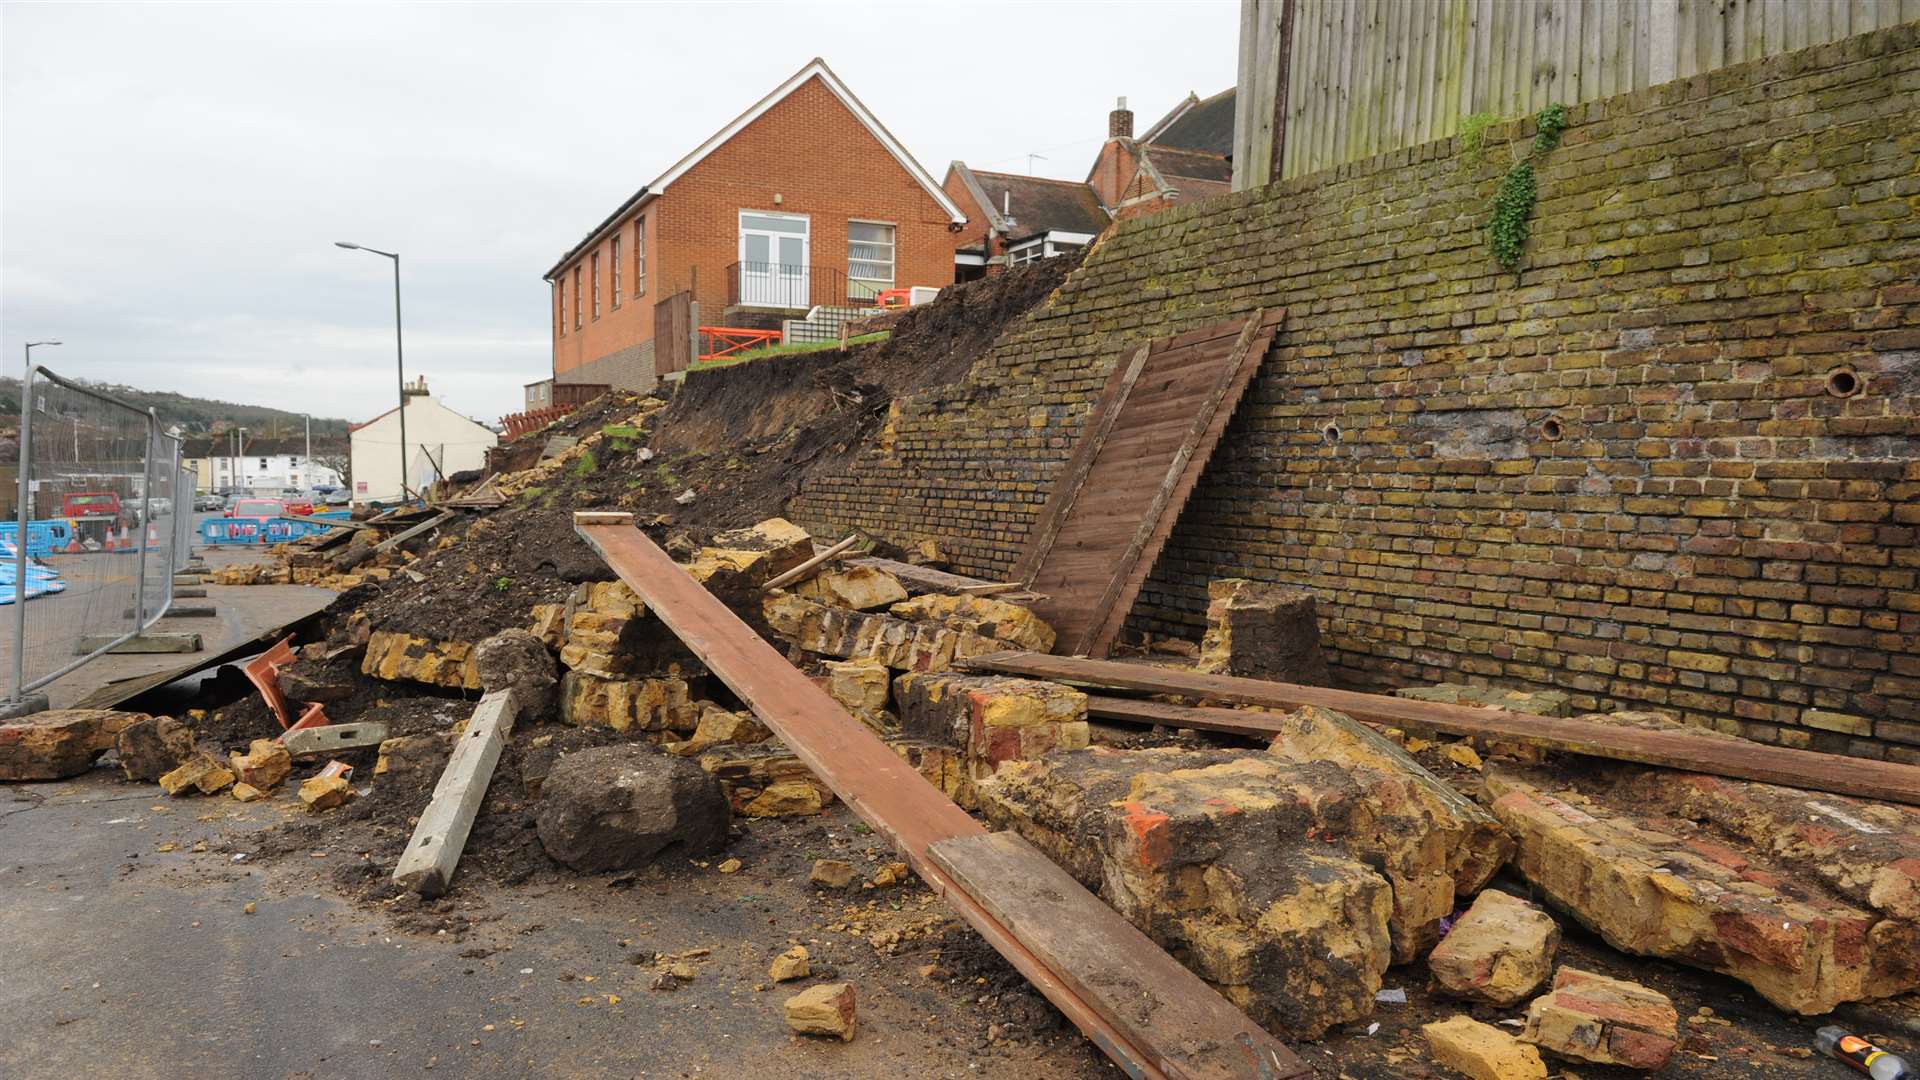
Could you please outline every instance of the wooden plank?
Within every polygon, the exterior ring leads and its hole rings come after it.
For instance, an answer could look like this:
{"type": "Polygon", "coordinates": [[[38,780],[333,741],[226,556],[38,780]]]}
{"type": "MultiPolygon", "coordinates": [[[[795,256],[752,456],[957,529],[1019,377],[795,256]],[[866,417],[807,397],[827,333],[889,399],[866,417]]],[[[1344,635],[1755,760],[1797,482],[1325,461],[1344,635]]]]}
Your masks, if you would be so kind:
{"type": "Polygon", "coordinates": [[[1281,319],[1258,310],[1245,320],[1199,329],[1136,348],[1128,363],[1114,372],[1034,526],[1011,576],[1047,596],[1038,612],[1055,627],[1063,651],[1098,652],[1103,634],[1108,641],[1140,588],[1172,525],[1163,518],[1177,517],[1230,414],[1281,319]]]}
{"type": "Polygon", "coordinates": [[[771,579],[763,585],[763,589],[772,590],[806,578],[823,565],[853,546],[858,538],[858,533],[850,533],[848,536],[825,550],[817,553],[801,564],[771,579]]]}
{"type": "Polygon", "coordinates": [[[1112,910],[1085,891],[1078,882],[1014,832],[998,832],[940,841],[929,848],[930,859],[971,895],[981,898],[989,913],[1053,970],[1062,972],[1073,990],[1104,1009],[1102,1017],[1143,1044],[1184,1040],[1190,1045],[1159,1065],[1171,1075],[1247,1078],[1287,1075],[1296,1062],[1272,1053],[1261,1060],[1239,1043],[1265,1034],[1248,1019],[1225,1055],[1207,1054],[1223,1066],[1202,1074],[1179,1068],[1182,1061],[1200,1057],[1192,1043],[1213,1036],[1215,1020],[1209,1000],[1218,994],[1112,910]],[[1114,942],[1139,937],[1138,946],[1114,951],[1114,942]]]}
{"type": "Polygon", "coordinates": [[[375,545],[371,550],[374,555],[390,550],[405,542],[434,528],[457,516],[458,512],[453,510],[446,510],[375,545]]]}
{"type": "MultiPolygon", "coordinates": [[[[1249,1027],[1244,1015],[1202,984],[1195,1005],[1203,1019],[1191,1030],[1163,1031],[1155,1023],[1123,1032],[1105,1017],[1121,1005],[1122,988],[1093,985],[1052,967],[990,913],[996,898],[960,886],[928,856],[930,846],[940,841],[986,835],[983,827],[936,789],[860,721],[850,715],[634,527],[576,524],[576,531],[667,627],[859,816],[886,838],[918,874],[1132,1077],[1248,1076],[1234,1038],[1248,1034],[1262,1051],[1283,1064],[1271,1073],[1278,1078],[1305,1075],[1305,1067],[1280,1043],[1249,1027]]],[[[1107,939],[1101,947],[1108,952],[1140,952],[1154,947],[1136,930],[1131,937],[1107,939]]],[[[1164,998],[1175,991],[1149,987],[1164,998]]]]}
{"type": "Polygon", "coordinates": [[[1011,576],[1020,581],[1030,581],[1035,570],[1044,563],[1100,451],[1125,405],[1150,353],[1151,342],[1138,346],[1116,367],[1088,419],[1084,434],[1074,450],[1035,522],[1029,541],[1017,560],[1011,576]]]}
{"type": "Polygon", "coordinates": [[[1139,523],[1139,530],[1117,562],[1109,586],[1092,611],[1091,631],[1074,651],[1104,657],[1161,551],[1179,514],[1197,483],[1249,381],[1264,357],[1284,313],[1256,310],[1248,320],[1227,368],[1196,412],[1190,433],[1168,465],[1160,487],[1139,523]]]}
{"type": "Polygon", "coordinates": [[[283,519],[305,523],[348,530],[358,530],[377,531],[377,527],[366,523],[348,520],[333,520],[304,515],[282,514],[283,519]]]}
{"type": "Polygon", "coordinates": [[[486,693],[472,714],[393,873],[392,881],[427,898],[446,892],[504,746],[522,704],[509,689],[486,693]]]}
{"type": "Polygon", "coordinates": [[[1572,718],[1545,717],[1506,710],[1451,705],[1348,691],[1100,660],[1003,651],[956,662],[966,670],[1015,675],[1140,692],[1176,694],[1220,702],[1291,709],[1311,705],[1335,710],[1366,722],[1426,729],[1454,735],[1487,737],[1571,753],[1920,806],[1920,767],[1669,731],[1652,731],[1572,718]]]}
{"type": "Polygon", "coordinates": [[[968,587],[995,584],[985,579],[958,574],[930,567],[873,556],[863,556],[844,560],[848,565],[863,566],[884,571],[894,576],[911,591],[928,592],[957,592],[968,587]]]}

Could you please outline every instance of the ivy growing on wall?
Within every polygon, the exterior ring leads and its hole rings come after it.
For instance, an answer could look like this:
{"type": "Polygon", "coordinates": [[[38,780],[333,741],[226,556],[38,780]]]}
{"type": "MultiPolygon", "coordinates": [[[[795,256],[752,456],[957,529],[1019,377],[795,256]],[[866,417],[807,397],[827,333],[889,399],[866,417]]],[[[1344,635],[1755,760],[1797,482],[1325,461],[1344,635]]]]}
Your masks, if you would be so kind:
{"type": "Polygon", "coordinates": [[[1488,229],[1489,241],[1494,257],[1501,267],[1509,272],[1517,272],[1530,232],[1530,224],[1537,200],[1537,182],[1534,163],[1556,148],[1567,125],[1567,106],[1555,103],[1542,109],[1535,117],[1536,133],[1530,155],[1512,166],[1501,182],[1494,199],[1488,229]]]}

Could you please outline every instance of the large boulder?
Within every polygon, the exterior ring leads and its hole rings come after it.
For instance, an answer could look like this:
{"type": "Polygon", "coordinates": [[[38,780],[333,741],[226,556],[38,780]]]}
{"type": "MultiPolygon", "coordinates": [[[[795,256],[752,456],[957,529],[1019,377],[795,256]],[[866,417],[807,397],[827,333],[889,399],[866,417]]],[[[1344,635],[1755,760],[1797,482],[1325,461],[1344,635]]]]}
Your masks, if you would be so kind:
{"type": "Polygon", "coordinates": [[[0,781],[58,780],[74,776],[87,771],[96,759],[114,746],[121,730],[146,716],[142,714],[98,709],[49,710],[0,723],[0,781]]]}
{"type": "Polygon", "coordinates": [[[1482,795],[1517,842],[1516,867],[1545,897],[1623,951],[1707,968],[1746,982],[1781,1009],[1810,1015],[1826,1013],[1843,1002],[1891,996],[1920,989],[1920,922],[1914,918],[1914,884],[1920,876],[1920,813],[1908,808],[1664,770],[1584,768],[1578,788],[1549,770],[1488,769],[1482,795]]]}
{"type": "Polygon", "coordinates": [[[121,729],[114,742],[121,768],[128,780],[153,782],[186,762],[195,753],[195,735],[187,725],[170,716],[139,717],[121,729]]]}
{"type": "Polygon", "coordinates": [[[716,781],[697,764],[637,743],[585,749],[560,757],[546,777],[536,815],[537,832],[544,848],[553,859],[582,872],[625,870],[645,865],[670,848],[688,857],[712,854],[725,846],[730,819],[729,807],[716,781]]]}
{"type": "Polygon", "coordinates": [[[1311,685],[1329,685],[1331,680],[1320,643],[1314,595],[1305,589],[1256,583],[1245,579],[1229,578],[1209,582],[1208,625],[1197,666],[1200,671],[1311,685]]]}
{"type": "Polygon", "coordinates": [[[1493,820],[1381,739],[1339,713],[1303,710],[1278,717],[1287,729],[1269,751],[1095,748],[1005,765],[975,786],[982,810],[997,824],[1015,829],[1262,1024],[1293,1037],[1309,1038],[1370,1013],[1388,965],[1425,953],[1457,898],[1480,890],[1510,850],[1493,820]]]}
{"type": "Polygon", "coordinates": [[[487,691],[512,690],[529,716],[546,712],[553,703],[557,678],[554,660],[545,642],[529,631],[515,628],[500,632],[480,642],[474,649],[473,662],[482,688],[487,691]]]}

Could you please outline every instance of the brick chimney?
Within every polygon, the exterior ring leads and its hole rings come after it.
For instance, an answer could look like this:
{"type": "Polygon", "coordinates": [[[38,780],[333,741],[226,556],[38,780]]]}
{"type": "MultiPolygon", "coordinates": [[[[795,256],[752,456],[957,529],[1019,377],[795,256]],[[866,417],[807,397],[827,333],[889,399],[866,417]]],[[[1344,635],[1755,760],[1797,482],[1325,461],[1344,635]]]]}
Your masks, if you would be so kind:
{"type": "Polygon", "coordinates": [[[1132,138],[1134,115],[1127,107],[1126,99],[1123,95],[1117,99],[1117,107],[1109,113],[1108,138],[1132,138]]]}

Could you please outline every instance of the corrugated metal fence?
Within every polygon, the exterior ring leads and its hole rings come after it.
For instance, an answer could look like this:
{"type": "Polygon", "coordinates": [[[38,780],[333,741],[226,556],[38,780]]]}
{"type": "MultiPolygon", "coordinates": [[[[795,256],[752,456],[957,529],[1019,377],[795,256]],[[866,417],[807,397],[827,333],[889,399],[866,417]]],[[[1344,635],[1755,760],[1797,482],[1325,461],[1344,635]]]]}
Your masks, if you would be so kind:
{"type": "MultiPolygon", "coordinates": [[[[1486,113],[1503,119],[1536,111],[1554,102],[1576,104],[1920,18],[1920,0],[1295,0],[1288,75],[1283,177],[1293,177],[1459,133],[1463,117],[1486,113]]],[[[1262,42],[1278,40],[1264,22],[1278,19],[1282,0],[1245,0],[1241,102],[1262,100],[1247,86],[1247,33],[1256,32],[1262,42]]]]}

